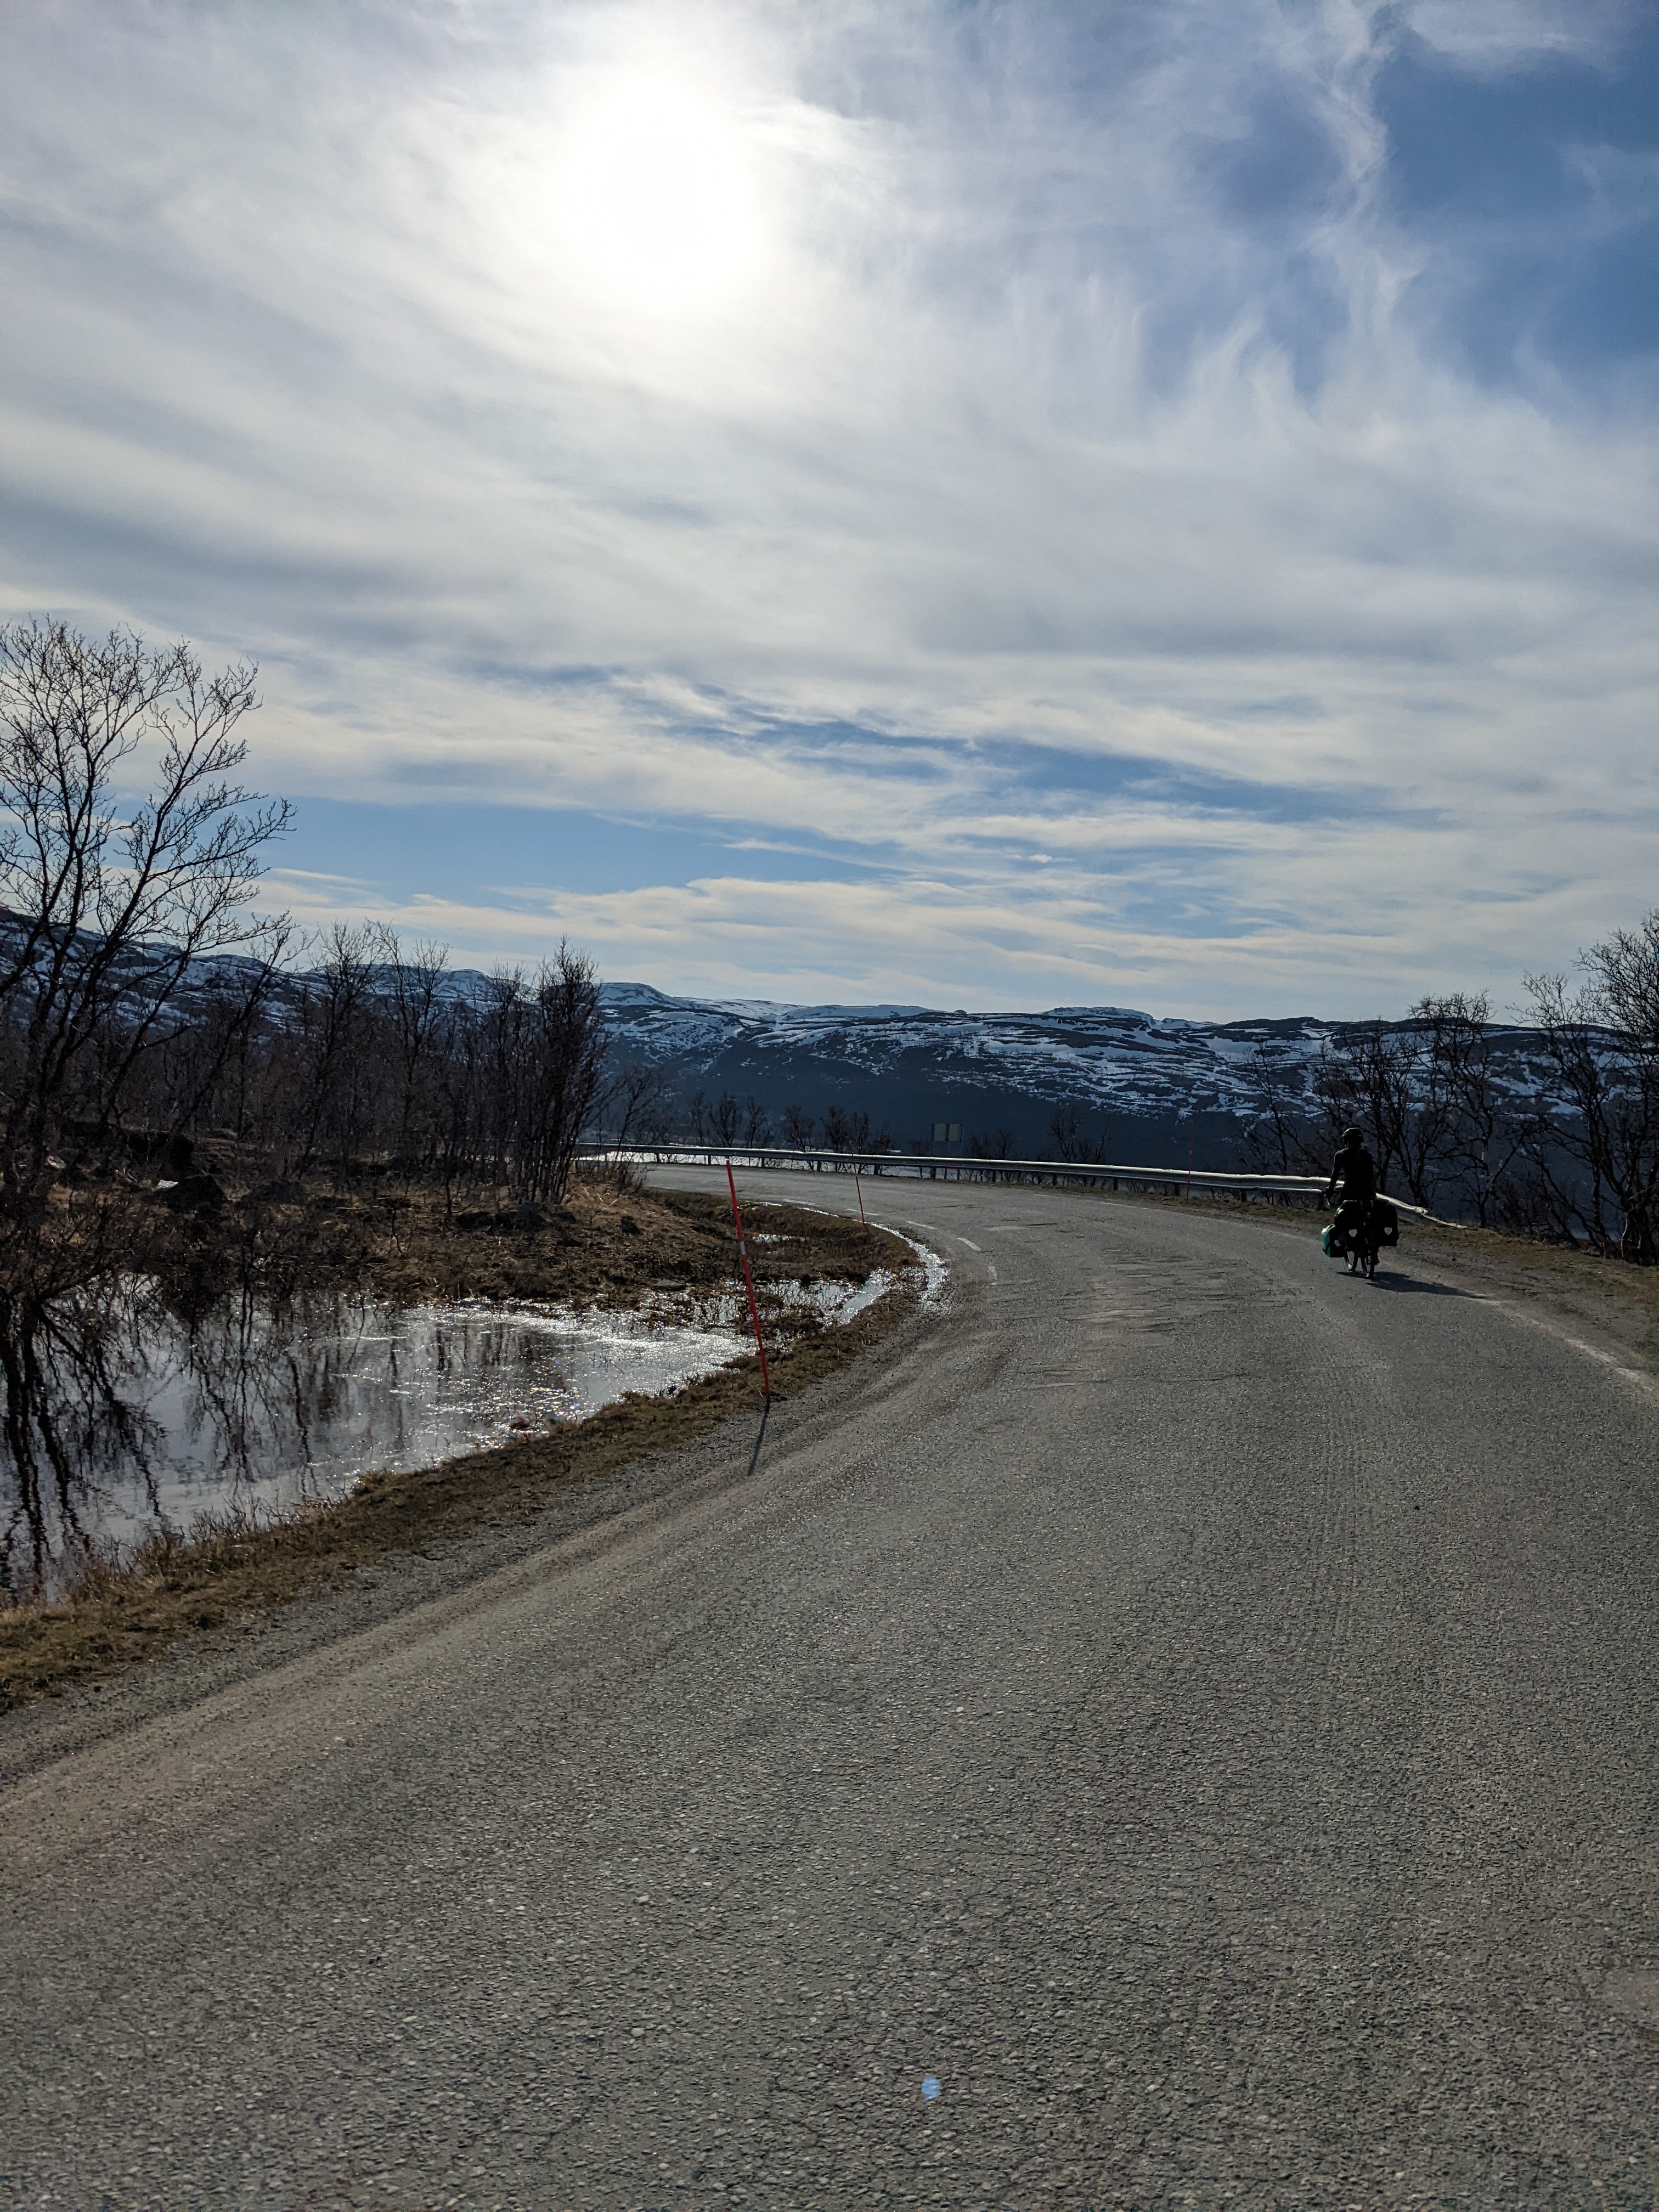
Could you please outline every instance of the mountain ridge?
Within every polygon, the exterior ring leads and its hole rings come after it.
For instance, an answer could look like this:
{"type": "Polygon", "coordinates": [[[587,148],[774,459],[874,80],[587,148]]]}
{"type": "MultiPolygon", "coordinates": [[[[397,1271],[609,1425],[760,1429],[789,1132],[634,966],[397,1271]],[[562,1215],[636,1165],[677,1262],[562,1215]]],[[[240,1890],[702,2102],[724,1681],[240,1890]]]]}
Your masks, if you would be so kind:
{"type": "MultiPolygon", "coordinates": [[[[1298,1016],[1208,1023],[1118,1006],[979,1012],[905,1006],[793,1005],[769,1000],[695,999],[631,981],[602,985],[601,1003],[617,1056],[658,1071],[684,1111],[723,1094],[754,1103],[775,1121],[792,1105],[818,1119],[832,1106],[866,1114],[900,1146],[925,1140],[939,1124],[962,1124],[961,1143],[1002,1139],[1022,1152],[1048,1147],[1056,1113],[1084,1117],[1086,1140],[1117,1147],[1139,1142],[1150,1164],[1177,1163],[1189,1146],[1205,1146],[1213,1166],[1237,1154],[1263,1105],[1260,1066],[1266,1054],[1291,1090],[1304,1089],[1323,1050],[1370,1024],[1298,1016]]],[[[1487,1035],[1509,1085],[1534,1091],[1542,1074],[1540,1033],[1521,1024],[1492,1024],[1487,1035]]],[[[1410,1029],[1409,1021],[1382,1024],[1388,1033],[1410,1029]]]]}
{"type": "MultiPolygon", "coordinates": [[[[1263,1067],[1269,1066],[1280,1094],[1308,1099],[1322,1054],[1373,1025],[1308,1014],[1208,1022],[1115,1005],[973,1012],[899,1001],[798,1004],[757,997],[698,998],[624,978],[599,985],[599,1003],[617,1067],[644,1070],[661,1092],[659,1125],[686,1133],[723,1097],[741,1108],[745,1122],[822,1126],[831,1111],[859,1120],[899,1146],[974,1144],[1030,1157],[1071,1144],[1151,1164],[1178,1164],[1194,1149],[1213,1168],[1237,1163],[1265,1108],[1263,1067]]],[[[1534,1099],[1554,1088],[1540,1031],[1521,1024],[1490,1024],[1486,1036],[1498,1088],[1534,1099]]],[[[229,951],[191,961],[180,996],[181,1012],[222,981],[251,981],[261,963],[229,951]]],[[[442,973],[440,996],[477,1005],[495,981],[483,970],[456,967],[442,973]]],[[[319,969],[279,972],[270,995],[276,1019],[322,979],[319,969]]],[[[122,963],[124,986],[143,1000],[147,961],[168,957],[161,945],[129,947],[122,963]]],[[[369,990],[384,994],[392,971],[369,966],[369,990]]],[[[19,918],[0,913],[0,939],[16,930],[19,918]]],[[[1411,1030],[1410,1019],[1382,1024],[1385,1035],[1411,1030]]]]}

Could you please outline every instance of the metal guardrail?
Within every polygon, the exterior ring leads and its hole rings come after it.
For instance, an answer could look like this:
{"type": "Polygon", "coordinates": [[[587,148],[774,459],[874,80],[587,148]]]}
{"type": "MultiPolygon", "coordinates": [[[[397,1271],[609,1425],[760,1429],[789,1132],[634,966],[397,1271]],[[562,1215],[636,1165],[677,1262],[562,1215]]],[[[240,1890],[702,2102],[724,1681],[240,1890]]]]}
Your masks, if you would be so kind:
{"type": "MultiPolygon", "coordinates": [[[[900,1152],[855,1152],[764,1146],[592,1144],[580,1148],[584,1158],[629,1160],[641,1164],[696,1164],[720,1169],[729,1162],[735,1167],[923,1180],[1102,1187],[1169,1194],[1193,1193],[1263,1198],[1287,1204],[1316,1200],[1326,1187],[1324,1178],[1145,1166],[1128,1164],[1011,1159],[900,1152]]],[[[1387,1201],[1403,1212],[1430,1219],[1427,1209],[1390,1197],[1387,1201]]]]}

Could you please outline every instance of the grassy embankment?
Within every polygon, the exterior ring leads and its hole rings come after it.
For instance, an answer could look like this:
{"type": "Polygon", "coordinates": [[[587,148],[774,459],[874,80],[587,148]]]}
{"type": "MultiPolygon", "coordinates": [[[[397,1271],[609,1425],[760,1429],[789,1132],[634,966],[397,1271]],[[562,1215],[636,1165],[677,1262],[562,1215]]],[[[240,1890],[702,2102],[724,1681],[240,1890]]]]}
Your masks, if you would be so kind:
{"type": "MultiPolygon", "coordinates": [[[[558,1486],[603,1477],[647,1455],[686,1443],[760,1400],[759,1364],[753,1353],[665,1397],[627,1397],[580,1422],[526,1431],[519,1441],[411,1474],[370,1475],[343,1499],[277,1521],[228,1517],[199,1524],[187,1538],[155,1538],[135,1555],[92,1565],[59,1602],[27,1602],[0,1610],[0,1709],[105,1674],[124,1662],[151,1657],[184,1635],[217,1628],[241,1612],[272,1610],[386,1554],[418,1549],[488,1525],[533,1519],[558,1486]]],[[[349,1290],[407,1304],[459,1297],[556,1300],[576,1307],[633,1305],[648,1291],[691,1304],[730,1285],[736,1260],[729,1210],[699,1194],[618,1190],[602,1181],[578,1182],[556,1217],[530,1221],[473,1210],[452,1216],[428,1197],[325,1197],[264,1208],[258,1230],[275,1282],[349,1290]]],[[[795,1207],[757,1206],[744,1212],[776,1398],[789,1397],[849,1363],[914,1309],[920,1283],[912,1250],[885,1231],[795,1207]],[[896,1285],[846,1327],[823,1327],[810,1310],[785,1307],[779,1296],[786,1284],[862,1282],[878,1267],[899,1275],[896,1285]]],[[[247,1232],[233,1211],[222,1227],[202,1230],[202,1269],[210,1273],[219,1238],[247,1232]]]]}

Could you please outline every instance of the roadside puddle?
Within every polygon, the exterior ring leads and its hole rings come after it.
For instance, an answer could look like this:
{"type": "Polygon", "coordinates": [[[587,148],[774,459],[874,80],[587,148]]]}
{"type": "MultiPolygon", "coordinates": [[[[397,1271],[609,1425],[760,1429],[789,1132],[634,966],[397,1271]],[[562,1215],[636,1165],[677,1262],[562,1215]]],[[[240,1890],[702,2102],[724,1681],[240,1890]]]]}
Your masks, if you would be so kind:
{"type": "MultiPolygon", "coordinates": [[[[126,1549],[153,1531],[187,1533],[198,1515],[240,1510],[273,1516],[346,1494],[367,1472],[409,1472],[585,1418],[629,1393],[668,1394],[744,1355],[752,1346],[744,1292],[734,1283],[705,1293],[665,1284],[641,1307],[626,1310],[466,1300],[407,1308],[359,1299],[313,1300],[276,1311],[234,1301],[187,1326],[138,1293],[91,1346],[64,1332],[46,1348],[25,1419],[0,1444],[0,1588],[50,1594],[88,1552],[126,1549]]],[[[845,1324],[881,1296],[895,1279],[883,1271],[861,1284],[791,1284],[768,1294],[772,1315],[811,1311],[823,1326],[845,1324]]]]}

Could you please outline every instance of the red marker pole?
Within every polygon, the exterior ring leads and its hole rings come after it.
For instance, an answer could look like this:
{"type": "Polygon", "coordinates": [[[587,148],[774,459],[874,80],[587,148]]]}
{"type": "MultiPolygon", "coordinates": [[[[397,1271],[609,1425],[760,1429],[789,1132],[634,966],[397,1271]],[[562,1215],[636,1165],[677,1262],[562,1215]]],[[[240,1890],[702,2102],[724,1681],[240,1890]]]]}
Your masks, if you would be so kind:
{"type": "Polygon", "coordinates": [[[858,1199],[861,1225],[866,1225],[861,1195],[861,1170],[855,1167],[855,1188],[858,1199]]]}
{"type": "Polygon", "coordinates": [[[769,1401],[770,1395],[769,1370],[760,1319],[730,1158],[726,1162],[731,1201],[738,1249],[761,1366],[763,1398],[769,1401]]]}
{"type": "Polygon", "coordinates": [[[1193,1149],[1189,1144],[1189,1155],[1185,1194],[1185,1201],[1189,1203],[1193,1166],[1193,1149]]]}

